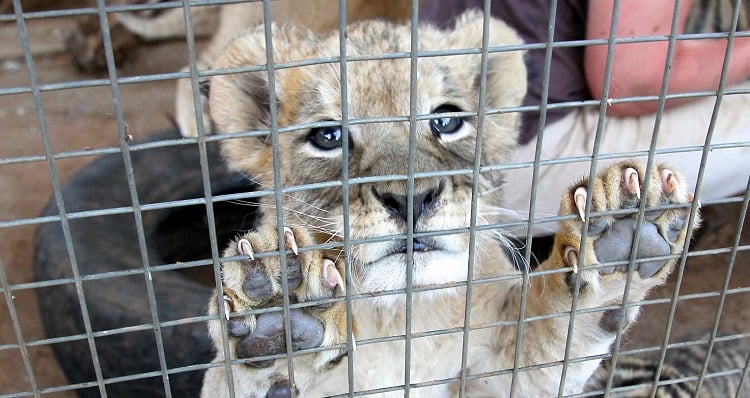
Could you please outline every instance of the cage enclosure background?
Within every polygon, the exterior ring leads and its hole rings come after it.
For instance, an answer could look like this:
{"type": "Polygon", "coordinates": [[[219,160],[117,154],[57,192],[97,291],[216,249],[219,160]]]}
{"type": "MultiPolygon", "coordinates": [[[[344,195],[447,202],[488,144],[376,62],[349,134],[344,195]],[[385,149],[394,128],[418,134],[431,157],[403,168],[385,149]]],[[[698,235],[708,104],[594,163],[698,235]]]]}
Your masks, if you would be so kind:
{"type": "MultiPolygon", "coordinates": [[[[103,12],[113,25],[112,15],[132,11],[145,14],[204,7],[207,1],[165,1],[131,5],[115,2],[82,3],[74,0],[40,5],[35,1],[0,1],[0,55],[0,123],[4,139],[0,152],[0,295],[0,398],[101,396],[196,396],[205,370],[214,355],[206,332],[206,304],[213,285],[212,270],[219,259],[212,254],[210,231],[215,230],[219,258],[228,240],[253,227],[256,209],[235,194],[254,190],[246,177],[227,172],[218,152],[218,138],[182,139],[174,129],[174,82],[189,81],[192,72],[183,70],[208,45],[206,40],[181,39],[136,45],[124,60],[116,59],[116,69],[83,73],[76,69],[63,43],[81,15],[97,22],[103,12]],[[204,181],[210,181],[209,200],[205,199],[204,181]],[[131,188],[137,192],[138,205],[133,204],[131,188]],[[201,157],[201,144],[206,146],[206,162],[201,157]],[[59,214],[58,202],[64,203],[66,212],[59,214]],[[139,244],[139,234],[144,233],[145,245],[139,244]],[[208,220],[206,201],[214,218],[208,220]],[[23,4],[24,14],[13,10],[23,4]]],[[[745,206],[749,198],[740,194],[726,199],[703,201],[707,221],[691,248],[686,267],[646,300],[642,319],[623,340],[621,356],[662,353],[664,333],[670,329],[670,352],[684,341],[700,340],[711,334],[714,321],[721,317],[717,336],[746,348],[750,337],[750,255],[750,234],[745,206]]],[[[715,151],[750,146],[750,139],[710,150],[715,151]]],[[[683,40],[698,40],[721,37],[714,33],[699,33],[683,40]]],[[[111,43],[102,46],[103,55],[114,50],[111,43]]],[[[728,95],[750,95],[747,91],[736,90],[728,95]]],[[[531,249],[539,253],[540,245],[535,240],[531,249]]],[[[201,78],[216,72],[200,70],[201,78]]]]}
{"type": "MultiPolygon", "coordinates": [[[[142,273],[139,269],[141,261],[132,214],[93,216],[71,221],[71,231],[78,256],[78,268],[83,278],[88,313],[94,332],[110,331],[95,338],[104,378],[112,378],[158,371],[159,367],[156,344],[148,327],[151,317],[142,273]],[[129,332],[128,327],[138,327],[141,331],[129,332]]],[[[196,145],[182,145],[138,151],[133,158],[133,171],[143,205],[200,198],[202,193],[198,153],[196,145]]],[[[144,211],[144,227],[149,243],[149,259],[153,265],[205,260],[211,256],[204,206],[192,205],[144,211]]],[[[128,207],[130,202],[121,155],[113,154],[97,160],[78,173],[62,190],[69,213],[128,207]]],[[[204,316],[211,289],[211,264],[200,267],[157,271],[153,273],[158,314],[163,322],[172,322],[204,316]],[[185,272],[192,274],[205,273],[203,281],[191,279],[185,272]]],[[[77,294],[73,284],[38,289],[40,310],[48,337],[85,336],[77,294]]],[[[174,368],[208,362],[212,354],[204,322],[198,320],[190,323],[163,326],[168,367],[174,368]]],[[[38,227],[35,242],[35,276],[38,281],[72,278],[71,269],[61,228],[53,223],[38,227]]],[[[81,338],[53,345],[71,383],[82,383],[95,379],[87,342],[81,338]]],[[[249,229],[254,219],[252,206],[217,203],[214,209],[222,226],[221,241],[224,245],[238,231],[249,229]]],[[[210,152],[212,192],[218,195],[252,188],[245,179],[227,172],[219,158],[217,149],[212,144],[210,152]]],[[[119,383],[107,387],[112,396],[157,395],[165,394],[159,378],[151,378],[130,383],[119,383]]],[[[171,376],[173,394],[192,396],[199,391],[200,375],[188,372],[171,376]]],[[[179,138],[177,131],[153,135],[140,143],[179,138]]],[[[57,215],[56,204],[51,202],[42,216],[57,215]]],[[[98,397],[99,391],[87,390],[98,397]]]]}

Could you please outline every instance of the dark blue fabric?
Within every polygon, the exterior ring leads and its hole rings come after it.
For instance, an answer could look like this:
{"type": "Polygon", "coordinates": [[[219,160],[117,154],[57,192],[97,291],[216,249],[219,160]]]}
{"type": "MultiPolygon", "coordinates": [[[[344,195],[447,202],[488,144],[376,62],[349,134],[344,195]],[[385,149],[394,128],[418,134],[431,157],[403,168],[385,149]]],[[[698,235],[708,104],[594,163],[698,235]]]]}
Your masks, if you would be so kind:
{"type": "MultiPolygon", "coordinates": [[[[592,99],[586,84],[583,68],[583,46],[559,47],[553,50],[552,59],[548,103],[556,103],[592,99]]],[[[526,43],[546,43],[551,6],[549,0],[491,0],[491,15],[503,20],[517,30],[526,43]]],[[[554,42],[563,42],[585,39],[585,24],[587,0],[559,0],[555,19],[554,42]]],[[[420,4],[419,17],[421,21],[430,23],[443,27],[450,27],[455,16],[470,8],[483,8],[483,0],[422,0],[420,4]]],[[[537,105],[541,102],[544,67],[545,49],[529,50],[526,56],[529,72],[529,92],[523,104],[527,105],[537,105]]],[[[539,112],[528,112],[523,115],[522,131],[518,141],[523,144],[528,142],[537,135],[539,123],[539,112]]],[[[569,110],[548,110],[546,122],[550,123],[564,116],[569,110]]]]}

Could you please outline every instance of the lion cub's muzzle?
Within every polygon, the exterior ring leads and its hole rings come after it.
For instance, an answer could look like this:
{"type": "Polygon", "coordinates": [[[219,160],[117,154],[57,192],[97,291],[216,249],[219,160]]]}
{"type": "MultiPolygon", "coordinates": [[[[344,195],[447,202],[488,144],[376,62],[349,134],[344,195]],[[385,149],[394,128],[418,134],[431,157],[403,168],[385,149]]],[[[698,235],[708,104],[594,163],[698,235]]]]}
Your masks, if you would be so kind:
{"type": "Polygon", "coordinates": [[[445,189],[445,185],[444,181],[439,181],[435,186],[426,188],[415,184],[415,187],[411,202],[407,199],[409,195],[405,194],[406,189],[396,191],[392,189],[384,188],[379,189],[373,186],[372,193],[377,200],[381,203],[390,214],[399,220],[399,222],[408,223],[408,216],[410,208],[412,212],[412,225],[416,228],[421,218],[430,215],[434,213],[445,189]]]}

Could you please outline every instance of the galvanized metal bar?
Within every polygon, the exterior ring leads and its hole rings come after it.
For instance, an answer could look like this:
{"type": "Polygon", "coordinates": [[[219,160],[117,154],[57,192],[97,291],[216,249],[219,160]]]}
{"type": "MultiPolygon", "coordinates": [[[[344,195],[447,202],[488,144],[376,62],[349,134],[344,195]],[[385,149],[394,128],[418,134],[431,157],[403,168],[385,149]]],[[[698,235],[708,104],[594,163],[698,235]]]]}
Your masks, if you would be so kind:
{"type": "Polygon", "coordinates": [[[163,338],[159,324],[159,317],[149,259],[141,209],[135,180],[132,160],[128,147],[128,137],[121,103],[122,97],[116,79],[117,74],[107,16],[105,9],[105,0],[97,0],[99,21],[101,29],[107,68],[111,83],[112,97],[118,131],[120,146],[122,153],[129,193],[132,206],[141,261],[143,266],[149,310],[152,318],[157,351],[164,390],[167,397],[171,397],[171,390],[164,349],[163,338]]]}
{"type": "MultiPolygon", "coordinates": [[[[268,85],[270,122],[269,129],[272,147],[273,179],[274,200],[276,217],[276,229],[278,237],[280,272],[282,290],[283,312],[285,332],[285,341],[287,349],[286,361],[290,386],[294,387],[295,383],[292,346],[293,345],[289,313],[290,298],[289,294],[287,262],[286,255],[287,249],[284,234],[284,207],[283,200],[284,196],[282,192],[283,182],[280,154],[278,124],[278,111],[276,91],[276,84],[273,37],[272,27],[273,22],[269,0],[263,0],[263,14],[264,32],[266,47],[266,60],[268,85]]],[[[292,387],[291,392],[292,398],[296,398],[296,390],[292,387]]]]}
{"type": "Polygon", "coordinates": [[[403,392],[405,398],[410,397],[411,381],[412,316],[413,294],[414,242],[414,234],[415,218],[413,202],[414,196],[415,167],[417,123],[416,116],[419,112],[418,79],[419,44],[418,37],[418,0],[411,0],[410,49],[409,104],[408,153],[408,159],[406,187],[406,199],[407,207],[406,234],[406,266],[404,344],[404,381],[403,392]]]}
{"type": "MultiPolygon", "coordinates": [[[[217,237],[215,216],[213,208],[214,197],[211,188],[210,173],[208,167],[208,159],[206,146],[207,142],[206,137],[211,133],[204,130],[204,116],[201,110],[203,109],[200,88],[200,83],[198,75],[197,52],[195,45],[195,38],[192,21],[192,7],[189,1],[185,1],[183,11],[186,30],[186,40],[188,52],[188,64],[191,83],[191,92],[195,114],[195,120],[204,198],[204,203],[208,228],[209,240],[214,278],[214,284],[216,292],[223,292],[222,272],[217,237]]],[[[227,390],[230,398],[234,398],[237,394],[234,389],[234,374],[232,368],[232,362],[227,322],[229,316],[223,303],[223,294],[217,293],[216,296],[221,335],[227,337],[222,340],[222,346],[215,349],[223,350],[224,364],[226,375],[227,390]]]]}
{"type": "MultiPolygon", "coordinates": [[[[407,397],[413,389],[452,383],[459,384],[459,395],[464,396],[468,382],[498,375],[512,375],[511,394],[515,391],[519,372],[556,366],[560,364],[539,364],[523,367],[516,361],[513,368],[478,374],[469,374],[467,363],[470,331],[513,324],[519,329],[515,348],[517,359],[521,353],[523,328],[526,322],[569,316],[568,336],[558,395],[564,393],[567,366],[596,357],[570,358],[570,347],[577,314],[641,305],[671,303],[670,313],[662,346],[642,349],[646,352],[660,351],[660,369],[667,349],[680,346],[668,343],[676,303],[699,298],[718,297],[719,305],[708,344],[710,353],[713,343],[743,336],[716,336],[721,310],[728,294],[748,294],[750,288],[729,289],[731,271],[737,255],[750,251],[750,245],[740,245],[739,233],[743,227],[743,218],[731,247],[688,252],[686,247],[679,259],[678,285],[672,298],[644,300],[638,303],[627,303],[628,289],[621,305],[577,310],[577,293],[570,312],[533,317],[524,317],[528,279],[547,272],[474,279],[472,265],[475,260],[476,233],[509,226],[527,226],[525,257],[527,262],[531,260],[531,227],[537,224],[565,220],[572,216],[538,217],[534,215],[538,171],[541,166],[591,161],[591,175],[595,174],[597,160],[649,155],[647,170],[653,169],[653,155],[704,151],[695,195],[698,199],[707,155],[710,150],[750,146],[750,141],[715,144],[710,142],[721,99],[726,95],[748,95],[750,90],[725,87],[727,65],[734,38],[749,36],[748,32],[677,34],[673,23],[672,34],[641,37],[616,38],[613,29],[608,39],[555,42],[553,37],[556,2],[552,2],[548,42],[515,46],[490,47],[486,36],[488,23],[484,23],[485,35],[481,48],[419,51],[417,36],[417,0],[412,0],[411,51],[386,54],[348,56],[346,46],[346,1],[339,0],[339,56],[274,64],[271,38],[269,0],[264,1],[267,65],[256,65],[233,69],[198,70],[191,11],[194,6],[241,3],[237,0],[213,2],[193,1],[114,6],[98,0],[97,7],[24,13],[18,0],[14,0],[15,14],[0,15],[0,21],[16,21],[31,82],[26,86],[0,88],[0,95],[31,94],[34,98],[42,134],[44,153],[2,158],[0,165],[46,162],[53,182],[53,193],[60,215],[0,221],[0,229],[61,222],[73,274],[70,278],[10,284],[0,263],[0,289],[6,298],[18,343],[0,345],[0,351],[19,350],[31,386],[30,391],[0,395],[4,398],[46,394],[95,387],[106,397],[106,385],[155,377],[162,377],[166,394],[170,396],[169,375],[225,365],[231,378],[231,368],[241,362],[229,358],[222,364],[200,364],[171,369],[167,367],[161,333],[163,327],[220,319],[226,333],[222,305],[219,315],[195,317],[165,322],[159,320],[152,277],[152,273],[209,265],[214,266],[216,287],[221,288],[220,263],[237,259],[220,257],[213,208],[214,202],[239,201],[273,195],[276,202],[281,262],[286,262],[283,250],[283,196],[304,190],[341,187],[344,199],[343,242],[310,246],[299,251],[341,247],[349,265],[352,245],[400,239],[410,242],[421,237],[468,233],[470,237],[468,281],[450,286],[413,287],[411,266],[407,274],[407,286],[381,295],[405,295],[407,319],[403,335],[360,340],[361,345],[398,341],[405,342],[404,384],[381,389],[355,391],[353,341],[347,341],[349,390],[345,396],[362,396],[370,393],[403,391],[407,397]],[[275,187],[250,193],[215,195],[211,194],[205,145],[219,140],[267,135],[269,131],[247,131],[209,137],[202,129],[202,115],[197,115],[199,137],[131,145],[125,139],[119,85],[191,78],[194,105],[200,110],[199,79],[231,73],[268,72],[270,96],[275,96],[274,70],[322,64],[338,64],[341,76],[342,121],[318,122],[280,127],[276,119],[275,100],[270,101],[272,120],[270,134],[274,147],[275,187]],[[602,101],[547,103],[552,48],[606,44],[610,50],[605,85],[609,86],[612,51],[616,44],[669,41],[670,50],[680,40],[728,39],[724,71],[718,93],[707,91],[667,94],[668,67],[664,70],[665,82],[660,95],[611,99],[611,104],[658,100],[660,104],[651,149],[617,153],[598,153],[598,145],[604,121],[607,98],[606,91],[602,101]],[[472,169],[416,172],[414,165],[416,128],[418,123],[436,116],[419,114],[416,72],[419,58],[471,54],[482,55],[482,81],[486,80],[487,55],[498,52],[542,48],[546,51],[542,104],[538,107],[522,106],[504,109],[486,109],[485,84],[481,84],[476,160],[472,169]],[[409,208],[407,233],[385,237],[351,238],[349,221],[349,194],[351,186],[386,181],[405,181],[409,200],[414,197],[415,181],[422,178],[438,178],[457,175],[472,175],[474,180],[470,226],[466,228],[442,231],[416,232],[413,227],[414,212],[409,208]],[[190,71],[118,78],[115,68],[106,17],[107,13],[175,9],[182,7],[186,24],[190,71]],[[39,84],[26,30],[27,20],[97,14],[102,25],[109,72],[109,78],[39,84]],[[54,153],[50,142],[41,94],[45,92],[111,86],[120,137],[120,146],[54,153]],[[129,154],[134,151],[196,143],[199,147],[204,195],[200,198],[140,205],[129,154]],[[79,272],[69,225],[70,220],[98,216],[131,213],[135,219],[143,267],[139,269],[84,275],[79,272]],[[132,206],[67,213],[55,164],[56,160],[120,153],[125,161],[132,206]],[[141,214],[148,210],[173,208],[197,204],[206,206],[212,258],[183,264],[149,264],[141,214]],[[348,109],[347,64],[381,59],[410,59],[410,115],[350,118],[348,109]],[[278,146],[279,135],[325,125],[340,125],[343,133],[342,181],[328,181],[291,187],[281,187],[278,146]],[[25,342],[12,298],[13,292],[74,284],[83,316],[85,333],[25,342]],[[410,126],[409,168],[406,175],[351,177],[348,168],[348,134],[352,126],[370,123],[406,123],[410,126]],[[138,274],[144,275],[153,323],[96,332],[92,330],[83,290],[83,282],[138,274]],[[534,161],[507,165],[480,165],[482,122],[484,115],[540,110],[540,125],[534,161]],[[477,226],[477,182],[481,173],[515,169],[534,166],[529,218],[521,222],[477,226]],[[575,108],[597,104],[601,110],[593,156],[579,156],[562,159],[540,159],[547,110],[575,108]],[[705,145],[654,149],[664,101],[681,98],[714,96],[717,100],[705,145]],[[35,377],[28,352],[29,347],[87,340],[96,376],[95,381],[41,389],[35,377]],[[161,370],[109,379],[103,378],[94,338],[141,331],[154,329],[161,370]],[[412,365],[412,344],[417,338],[463,333],[462,371],[456,377],[413,383],[410,370],[412,365]],[[414,293],[465,286],[467,295],[463,327],[414,333],[411,326],[412,298],[414,293]],[[488,325],[471,325],[471,290],[474,285],[507,281],[520,276],[524,281],[519,319],[488,325]],[[680,289],[686,258],[719,253],[731,255],[722,290],[695,294],[680,294],[680,289]]],[[[345,300],[347,308],[347,332],[352,336],[352,302],[370,295],[348,293],[345,297],[321,301],[327,303],[345,300]]],[[[289,303],[286,268],[282,266],[285,319],[290,309],[305,308],[306,303],[289,303]]],[[[294,385],[292,356],[317,352],[329,347],[287,353],[286,359],[291,381],[294,385]]],[[[748,205],[748,193],[744,197],[707,201],[703,204],[742,202],[744,215],[748,205]]],[[[708,373],[706,361],[700,375],[686,380],[698,380],[699,389],[705,379],[726,373],[708,373]]],[[[618,331],[613,357],[615,365],[618,355],[630,354],[633,350],[620,350],[618,331]]],[[[413,245],[408,245],[407,261],[413,261],[413,245]]],[[[586,220],[592,216],[590,198],[586,208],[586,220]]],[[[290,329],[287,323],[286,346],[291,347],[290,329]]],[[[346,284],[352,286],[351,273],[347,268],[346,284]]],[[[470,116],[472,112],[457,112],[453,117],[470,116]]],[[[638,261],[632,255],[628,263],[631,269],[638,261]]],[[[743,370],[733,370],[747,377],[748,364],[743,370]]],[[[489,1],[484,1],[485,13],[489,16],[489,1]]],[[[655,379],[653,389],[666,383],[655,379]]],[[[642,204],[637,219],[642,219],[644,208],[642,204]]],[[[606,392],[613,385],[611,374],[606,392]]],[[[617,1],[612,24],[617,19],[617,1]]],[[[691,221],[695,216],[695,205],[691,210],[691,221]]],[[[228,351],[227,340],[221,349],[228,351]]]]}
{"type": "Polygon", "coordinates": [[[747,385],[750,373],[750,354],[748,354],[744,367],[742,371],[739,384],[735,393],[735,397],[738,398],[742,396],[740,395],[747,385]]]}
{"type": "MultiPolygon", "coordinates": [[[[107,398],[106,390],[102,382],[103,377],[96,347],[92,334],[92,328],[82,284],[80,277],[69,221],[66,216],[66,210],[60,181],[55,163],[52,157],[53,150],[49,134],[41,93],[38,88],[38,80],[35,63],[31,52],[28,34],[20,0],[13,0],[14,13],[24,54],[24,59],[26,63],[31,90],[33,97],[48,169],[52,182],[54,200],[59,212],[65,246],[71,265],[71,271],[74,278],[77,297],[81,312],[84,329],[86,333],[88,346],[91,356],[97,385],[101,396],[107,398]]],[[[35,388],[33,393],[37,398],[40,394],[35,388]]]]}
{"type": "Polygon", "coordinates": [[[343,223],[343,253],[345,261],[345,276],[346,290],[345,301],[346,305],[347,339],[346,347],[347,353],[347,370],[348,396],[353,396],[355,389],[354,365],[355,359],[355,338],[353,327],[353,308],[352,287],[354,286],[351,267],[352,251],[350,216],[350,177],[349,173],[350,147],[350,126],[348,82],[346,27],[347,23],[347,13],[346,0],[338,0],[339,24],[338,28],[339,36],[339,69],[341,85],[341,119],[340,123],[342,136],[342,156],[341,167],[343,223]]]}
{"type": "MultiPolygon", "coordinates": [[[[608,103],[615,46],[615,39],[617,35],[616,25],[619,17],[620,1],[614,0],[611,18],[611,26],[608,38],[607,53],[601,98],[599,106],[599,114],[593,146],[589,176],[595,176],[597,172],[598,158],[608,103]]],[[[565,352],[562,366],[558,397],[563,396],[565,389],[565,385],[575,324],[575,317],[581,285],[581,278],[577,277],[574,283],[569,324],[567,334],[565,352]]],[[[593,195],[587,195],[579,251],[579,259],[585,259],[586,244],[588,237],[588,229],[591,218],[593,195]]],[[[593,192],[595,178],[590,177],[586,188],[588,192],[593,192]]]]}
{"type": "Polygon", "coordinates": [[[20,324],[20,319],[15,304],[15,298],[9,288],[9,284],[5,268],[0,258],[0,285],[3,289],[4,297],[17,342],[17,348],[20,352],[23,365],[33,396],[37,398],[41,397],[40,389],[32,365],[27,343],[24,337],[23,331],[20,324]]]}
{"type": "Polygon", "coordinates": [[[542,91],[539,108],[539,120],[532,175],[528,217],[526,228],[526,247],[524,255],[525,267],[521,271],[523,276],[519,309],[519,317],[517,329],[516,346],[514,351],[513,370],[510,392],[510,396],[514,396],[516,391],[522,346],[528,295],[528,288],[530,283],[529,274],[531,270],[533,235],[533,228],[536,221],[535,216],[537,190],[544,137],[544,130],[546,122],[550,82],[552,54],[557,11],[557,0],[551,0],[550,5],[550,12],[548,19],[547,39],[545,53],[543,72],[542,91]]]}
{"type": "MultiPolygon", "coordinates": [[[[642,191],[646,194],[650,192],[651,182],[651,176],[654,169],[654,153],[658,140],[662,117],[666,102],[666,96],[669,85],[669,79],[675,44],[675,37],[678,32],[681,1],[676,0],[674,5],[662,82],[652,135],[647,160],[642,191]]],[[[622,311],[626,310],[632,282],[640,239],[640,233],[644,222],[646,206],[648,202],[647,198],[640,201],[636,215],[635,228],[630,250],[627,276],[622,301],[622,311]]],[[[613,381],[623,332],[626,325],[626,317],[622,317],[618,323],[614,342],[612,346],[611,368],[606,385],[606,390],[611,389],[613,381]]],[[[657,371],[656,379],[660,378],[657,371]]],[[[691,240],[689,234],[687,240],[691,240]]]]}
{"type": "MultiPolygon", "coordinates": [[[[731,57],[731,51],[734,41],[738,18],[738,9],[736,1],[733,19],[733,26],[727,40],[727,50],[724,58],[714,106],[708,128],[706,136],[696,183],[694,195],[694,202],[688,220],[687,238],[691,237],[697,217],[699,203],[702,190],[702,183],[709,154],[711,150],[711,142],[715,129],[716,124],[726,85],[731,57]]],[[[662,346],[664,347],[660,355],[658,369],[660,369],[664,361],[666,354],[666,344],[669,340],[674,320],[674,316],[682,282],[689,244],[689,239],[686,239],[683,249],[683,254],[680,260],[672,305],[670,307],[662,346]]],[[[656,388],[653,388],[651,396],[653,398],[656,394],[656,388]]]]}
{"type": "Polygon", "coordinates": [[[470,210],[468,257],[466,283],[462,344],[462,350],[459,389],[459,397],[464,397],[466,393],[466,383],[469,370],[468,357],[469,352],[473,283],[476,260],[476,243],[478,211],[478,201],[480,194],[480,176],[485,120],[487,105],[488,51],[490,31],[491,5],[490,0],[484,0],[483,5],[484,16],[483,20],[481,50],[479,95],[473,169],[472,174],[472,184],[470,210]]]}
{"type": "MultiPolygon", "coordinates": [[[[697,397],[699,395],[707,372],[715,339],[717,335],[720,321],[726,297],[725,293],[729,286],[734,266],[737,253],[736,249],[739,245],[741,238],[744,222],[745,215],[747,214],[748,200],[750,200],[750,179],[749,177],[745,193],[741,211],[740,210],[738,225],[733,246],[733,251],[728,260],[726,273],[724,282],[722,286],[722,291],[716,311],[703,365],[694,393],[697,397]]],[[[731,26],[727,43],[724,62],[719,90],[721,91],[728,73],[728,67],[731,56],[741,8],[743,4],[740,0],[735,0],[731,26]]]]}
{"type": "Polygon", "coordinates": [[[725,272],[725,276],[718,302],[710,335],[707,344],[706,353],[699,379],[694,392],[695,396],[699,396],[704,379],[708,373],[708,368],[715,341],[718,334],[720,321],[732,276],[744,225],[744,221],[747,214],[748,206],[748,202],[750,202],[750,179],[749,177],[742,206],[739,212],[738,223],[731,252],[727,261],[727,268],[725,272]]]}

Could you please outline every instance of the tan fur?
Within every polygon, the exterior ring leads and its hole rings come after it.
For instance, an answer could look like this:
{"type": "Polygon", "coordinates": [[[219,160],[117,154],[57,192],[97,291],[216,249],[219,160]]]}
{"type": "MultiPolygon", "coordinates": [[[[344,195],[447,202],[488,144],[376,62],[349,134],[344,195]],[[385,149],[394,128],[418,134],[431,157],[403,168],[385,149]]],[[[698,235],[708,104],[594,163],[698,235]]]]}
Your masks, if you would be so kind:
{"type": "MultiPolygon", "coordinates": [[[[349,178],[401,176],[378,182],[362,181],[349,185],[349,232],[352,239],[386,237],[374,243],[353,243],[348,263],[335,251],[303,250],[303,245],[343,242],[344,226],[341,181],[341,150],[321,151],[308,142],[309,127],[257,137],[231,137],[221,142],[227,164],[269,189],[274,186],[273,142],[277,140],[283,188],[319,182],[334,182],[326,187],[283,194],[283,221],[299,235],[301,264],[332,258],[343,276],[349,270],[352,283],[345,292],[365,297],[351,300],[357,350],[338,364],[328,363],[346,350],[346,303],[342,300],[315,314],[327,327],[321,352],[293,356],[295,385],[302,397],[317,397],[348,392],[348,361],[352,362],[355,390],[399,387],[404,383],[406,306],[406,255],[394,254],[408,227],[383,197],[407,194],[409,123],[400,121],[349,124],[349,178]],[[391,293],[380,298],[373,294],[384,291],[391,293]]],[[[477,232],[473,277],[484,282],[473,285],[466,365],[466,395],[488,397],[508,396],[514,364],[521,368],[515,387],[516,396],[557,396],[565,351],[572,299],[569,278],[582,277],[578,309],[619,304],[628,273],[603,274],[582,266],[598,263],[592,246],[596,236],[589,237],[584,260],[572,265],[567,248],[579,249],[582,222],[576,217],[562,222],[551,256],[540,268],[551,272],[530,279],[524,317],[523,333],[519,341],[517,326],[521,316],[522,276],[508,260],[494,230],[477,232]],[[570,274],[574,266],[580,267],[577,276],[570,274]],[[518,341],[521,345],[518,358],[514,357],[518,341]]],[[[409,379],[411,385],[445,379],[451,381],[412,388],[410,397],[457,397],[461,372],[466,293],[472,178],[470,174],[415,178],[413,194],[432,193],[419,218],[415,212],[414,233],[456,230],[452,233],[421,238],[435,250],[414,253],[412,275],[410,360],[409,379]]],[[[263,132],[271,128],[270,102],[276,104],[278,128],[342,118],[340,63],[332,63],[274,70],[275,94],[269,95],[267,70],[215,76],[211,81],[211,114],[219,133],[263,132]]],[[[348,119],[409,116],[410,59],[347,62],[348,119]]],[[[442,104],[452,104],[467,112],[479,112],[480,53],[419,58],[416,108],[419,115],[429,114],[442,104]]],[[[415,172],[473,169],[477,118],[469,116],[456,136],[435,136],[426,119],[414,124],[415,172]]],[[[487,111],[520,105],[527,86],[522,52],[502,51],[488,54],[487,111]]],[[[347,56],[407,52],[410,48],[410,27],[375,21],[350,25],[347,30],[347,56]]],[[[339,36],[320,36],[289,26],[273,28],[274,63],[339,56],[339,36]]],[[[481,166],[503,165],[514,147],[518,129],[518,112],[490,112],[484,120],[481,166]]],[[[440,31],[427,26],[419,27],[419,50],[480,48],[482,41],[483,16],[472,11],[460,17],[453,31],[440,31]]],[[[577,314],[570,347],[570,359],[606,354],[615,335],[601,328],[602,311],[577,314]]],[[[256,369],[240,363],[231,367],[235,395],[245,397],[264,397],[274,382],[288,378],[287,361],[279,359],[270,368],[256,369]]],[[[210,332],[218,351],[215,365],[206,372],[202,397],[228,397],[228,376],[223,347],[226,340],[232,360],[239,339],[221,334],[222,319],[209,321],[210,332]]],[[[254,29],[233,41],[215,64],[221,69],[266,64],[266,53],[263,29],[254,29]]],[[[616,164],[595,179],[593,212],[622,208],[623,174],[627,164],[616,164]]],[[[498,172],[484,171],[479,175],[478,226],[498,223],[502,176],[498,172]]],[[[261,198],[262,227],[241,237],[257,243],[257,251],[278,250],[274,196],[261,198]]],[[[247,270],[246,262],[224,263],[224,289],[231,297],[234,313],[265,306],[243,297],[242,286],[247,270]]],[[[599,359],[572,362],[567,371],[564,394],[579,392],[599,363],[599,359]]],[[[658,169],[647,197],[650,204],[665,198],[675,204],[692,200],[678,174],[674,176],[675,191],[665,195],[658,169]]],[[[302,300],[320,294],[321,268],[303,266],[305,283],[292,296],[302,300]]],[[[642,279],[634,272],[629,301],[641,300],[648,289],[664,281],[672,262],[652,278],[642,279]]],[[[490,19],[490,47],[519,44],[519,37],[502,22],[490,19]]],[[[279,275],[278,260],[268,257],[255,260],[273,279],[279,275]]],[[[562,199],[561,214],[579,214],[572,191],[562,199]]],[[[667,211],[656,223],[667,227],[676,215],[667,211]]],[[[686,235],[683,230],[671,250],[679,254],[686,235]]],[[[210,314],[219,314],[217,296],[210,303],[210,314]]],[[[628,310],[628,323],[636,318],[637,309],[628,310]]],[[[403,396],[398,388],[381,396],[403,396]]],[[[645,171],[641,165],[633,164],[641,177],[645,171]]],[[[227,257],[238,253],[229,248],[227,257]]]]}
{"type": "MultiPolygon", "coordinates": [[[[192,7],[194,15],[200,15],[204,19],[206,14],[218,15],[217,28],[207,48],[201,53],[196,65],[199,70],[208,70],[227,44],[245,29],[264,23],[263,2],[253,2],[222,5],[216,13],[218,7],[192,7]]],[[[297,26],[302,26],[314,32],[324,33],[335,29],[339,26],[339,0],[276,0],[269,2],[272,21],[297,26]]],[[[346,21],[351,22],[374,18],[383,18],[394,21],[406,20],[410,13],[411,3],[397,0],[346,0],[346,21]]],[[[194,136],[198,133],[191,80],[187,79],[177,81],[175,109],[177,124],[183,136],[194,136]]],[[[170,21],[166,14],[161,20],[139,25],[150,28],[141,35],[147,38],[162,30],[168,30],[165,26],[180,30],[181,26],[170,21]]],[[[206,135],[213,132],[211,125],[207,100],[203,98],[201,115],[206,135]]],[[[171,19],[184,18],[182,9],[176,9],[170,13],[171,19]]],[[[182,71],[190,71],[186,66],[182,71]]]]}

